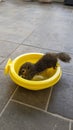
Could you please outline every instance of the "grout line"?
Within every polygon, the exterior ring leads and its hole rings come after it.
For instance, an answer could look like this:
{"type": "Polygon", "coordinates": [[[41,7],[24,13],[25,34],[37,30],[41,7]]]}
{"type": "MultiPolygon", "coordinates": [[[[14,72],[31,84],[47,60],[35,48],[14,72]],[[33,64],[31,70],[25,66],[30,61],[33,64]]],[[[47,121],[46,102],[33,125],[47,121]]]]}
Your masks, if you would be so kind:
{"type": "Polygon", "coordinates": [[[71,126],[72,122],[71,120],[69,123],[69,130],[71,130],[71,126]]]}
{"type": "MultiPolygon", "coordinates": [[[[49,51],[60,52],[60,51],[49,49],[41,47],[28,44],[26,44],[22,43],[22,45],[31,47],[36,48],[38,48],[46,51],[47,49],[49,51]]],[[[27,41],[26,40],[26,42],[27,42],[27,41]]]]}
{"type": "Polygon", "coordinates": [[[54,117],[56,117],[62,119],[66,121],[73,122],[73,120],[62,116],[57,114],[54,114],[50,112],[48,112],[42,109],[35,106],[30,105],[22,102],[15,99],[11,99],[11,101],[17,103],[21,105],[23,105],[36,110],[43,112],[47,114],[49,114],[54,117]]]}
{"type": "Polygon", "coordinates": [[[22,44],[18,44],[16,48],[8,55],[5,59],[11,56],[16,50],[17,48],[18,50],[18,47],[22,44]]]}
{"type": "Polygon", "coordinates": [[[19,86],[17,86],[15,90],[12,94],[8,101],[2,110],[0,114],[0,118],[9,104],[12,98],[17,90],[19,86]]]}
{"type": "MultiPolygon", "coordinates": [[[[60,52],[64,52],[66,51],[61,50],[63,51],[58,50],[60,51],[56,50],[54,50],[50,48],[46,49],[48,48],[45,48],[33,45],[29,44],[26,44],[22,42],[21,45],[27,46],[35,48],[37,48],[47,51],[45,50],[51,51],[58,52],[56,53],[60,52]]],[[[73,53],[70,52],[65,52],[71,54],[72,56],[73,54],[73,53]]],[[[27,42],[27,41],[26,40],[26,42],[27,42]]]]}
{"type": "Polygon", "coordinates": [[[18,44],[18,45],[10,54],[5,57],[4,58],[4,59],[1,64],[7,60],[12,54],[13,53],[17,50],[16,49],[22,44],[18,44]]]}
{"type": "Polygon", "coordinates": [[[13,51],[14,53],[15,51],[20,45],[19,43],[16,48],[9,54],[5,57],[4,56],[4,61],[3,62],[12,55],[13,51]]]}
{"type": "Polygon", "coordinates": [[[45,107],[45,111],[47,111],[49,103],[50,103],[50,101],[53,89],[53,87],[52,85],[50,92],[50,94],[49,94],[47,102],[45,107]]]}
{"type": "Polygon", "coordinates": [[[6,58],[5,57],[1,63],[0,61],[0,65],[4,62],[6,58]]]}
{"type": "Polygon", "coordinates": [[[22,44],[31,36],[36,29],[38,27],[35,27],[32,31],[21,43],[22,44]]]}
{"type": "Polygon", "coordinates": [[[0,42],[7,42],[11,43],[9,42],[16,44],[22,44],[19,42],[12,41],[4,40],[0,40],[0,42]]]}
{"type": "Polygon", "coordinates": [[[66,72],[64,69],[62,69],[64,74],[68,74],[73,76],[73,73],[66,72]]]}

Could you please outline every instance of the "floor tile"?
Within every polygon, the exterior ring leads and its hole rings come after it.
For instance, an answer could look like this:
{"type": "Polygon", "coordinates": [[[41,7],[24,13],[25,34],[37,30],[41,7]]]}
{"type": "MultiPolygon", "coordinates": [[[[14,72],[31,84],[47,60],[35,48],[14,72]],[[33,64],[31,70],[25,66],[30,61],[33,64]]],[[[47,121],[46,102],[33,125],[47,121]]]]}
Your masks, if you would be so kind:
{"type": "Polygon", "coordinates": [[[64,50],[62,50],[73,54],[73,40],[72,36],[73,32],[73,26],[71,22],[73,21],[73,18],[72,20],[69,24],[68,22],[68,26],[65,34],[61,40],[61,41],[64,46],[64,50]]]}
{"type": "Polygon", "coordinates": [[[13,98],[14,99],[22,102],[26,104],[29,104],[35,106],[39,108],[45,109],[49,96],[50,92],[50,89],[48,89],[37,91],[33,91],[27,90],[23,88],[20,87],[15,94],[13,98]]]}
{"type": "Polygon", "coordinates": [[[23,105],[18,104],[13,102],[11,102],[8,106],[4,113],[3,114],[0,120],[0,124],[1,130],[21,130],[19,129],[24,130],[22,129],[27,130],[49,130],[47,129],[52,130],[69,130],[69,122],[62,119],[60,119],[56,117],[54,117],[49,114],[44,113],[40,111],[36,110],[32,108],[27,107],[23,105]]]}
{"type": "Polygon", "coordinates": [[[34,5],[33,7],[31,3],[28,3],[28,4],[23,1],[15,1],[11,2],[11,1],[9,2],[5,1],[5,5],[3,5],[1,9],[0,22],[0,40],[12,41],[13,42],[18,42],[20,43],[28,37],[37,26],[38,25],[40,21],[40,17],[42,13],[42,9],[41,11],[39,6],[39,9],[38,6],[34,4],[34,5]],[[30,11],[30,16],[29,14],[30,11]]]}
{"type": "Polygon", "coordinates": [[[13,43],[4,41],[0,41],[0,56],[6,57],[10,55],[18,46],[18,44],[13,43]]]}
{"type": "Polygon", "coordinates": [[[16,85],[12,82],[8,76],[4,75],[4,71],[2,70],[0,70],[0,113],[4,107],[12,94],[13,94],[14,90],[16,89],[16,85]]]}
{"type": "Polygon", "coordinates": [[[49,111],[53,113],[59,114],[63,116],[68,118],[73,119],[73,76],[68,74],[63,74],[61,79],[58,84],[57,83],[53,89],[52,95],[50,101],[48,108],[48,112],[49,111]]]}
{"type": "Polygon", "coordinates": [[[46,30],[44,25],[43,24],[40,28],[39,26],[37,30],[33,32],[33,34],[29,36],[29,38],[24,41],[24,44],[30,45],[34,45],[33,46],[42,48],[49,49],[49,48],[53,50],[60,51],[62,51],[64,49],[64,45],[62,44],[61,46],[61,40],[60,42],[58,41],[57,40],[58,37],[56,33],[52,32],[50,34],[50,30],[48,29],[47,28],[49,27],[46,27],[46,30]]]}
{"type": "Polygon", "coordinates": [[[66,51],[69,50],[67,51],[71,50],[69,51],[73,52],[72,39],[73,27],[72,23],[73,19],[72,14],[72,9],[68,10],[61,7],[62,8],[57,8],[55,6],[45,9],[46,11],[45,10],[45,15],[43,15],[41,20],[42,22],[40,26],[39,24],[39,27],[31,34],[33,35],[30,35],[28,39],[27,38],[25,42],[24,40],[24,44],[27,43],[28,45],[32,45],[50,49],[60,51],[64,51],[62,50],[66,51]],[[70,20],[71,18],[71,22],[70,20]],[[70,47],[69,45],[70,43],[70,47]],[[67,50],[65,49],[67,48],[67,50]]]}
{"type": "Polygon", "coordinates": [[[73,130],[73,124],[72,122],[71,130],[73,130]]]}
{"type": "Polygon", "coordinates": [[[34,29],[34,28],[32,25],[28,25],[27,22],[24,26],[23,24],[25,24],[21,22],[17,23],[19,22],[15,23],[12,27],[12,25],[9,27],[4,27],[3,29],[3,26],[0,32],[0,40],[4,40],[9,41],[16,42],[20,43],[24,41],[23,40],[27,38],[30,34],[30,32],[31,34],[34,29]],[[20,27],[20,25],[21,25],[21,26],[20,27]],[[5,30],[6,30],[6,31],[5,32],[5,30]],[[20,32],[21,32],[21,33],[20,34],[20,32]]]}

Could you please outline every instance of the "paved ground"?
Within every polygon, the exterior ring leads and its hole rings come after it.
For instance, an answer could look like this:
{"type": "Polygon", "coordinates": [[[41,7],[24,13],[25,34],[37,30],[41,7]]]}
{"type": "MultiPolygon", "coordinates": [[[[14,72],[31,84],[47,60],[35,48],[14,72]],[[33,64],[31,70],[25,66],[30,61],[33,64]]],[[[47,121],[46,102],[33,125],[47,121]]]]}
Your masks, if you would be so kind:
{"type": "Polygon", "coordinates": [[[51,3],[53,4],[44,4],[37,2],[25,2],[21,0],[7,0],[7,1],[0,3],[0,130],[54,130],[73,130],[73,7],[65,6],[61,4],[51,3]],[[29,52],[50,52],[52,51],[57,52],[64,51],[68,52],[71,55],[72,59],[70,63],[68,64],[61,63],[63,71],[63,74],[61,79],[54,87],[39,91],[35,91],[37,92],[27,90],[18,86],[11,80],[9,76],[5,76],[3,72],[4,70],[5,65],[9,57],[13,59],[21,54],[29,52]]]}

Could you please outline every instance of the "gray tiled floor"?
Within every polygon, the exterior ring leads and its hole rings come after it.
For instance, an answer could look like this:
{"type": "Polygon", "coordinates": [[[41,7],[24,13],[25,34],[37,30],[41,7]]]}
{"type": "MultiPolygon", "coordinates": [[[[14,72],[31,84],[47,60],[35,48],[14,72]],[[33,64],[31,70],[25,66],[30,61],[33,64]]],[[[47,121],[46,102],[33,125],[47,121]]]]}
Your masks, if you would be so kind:
{"type": "Polygon", "coordinates": [[[10,103],[7,108],[3,114],[3,115],[0,121],[1,130],[6,130],[4,129],[8,130],[10,128],[12,130],[21,130],[19,129],[24,130],[46,130],[44,129],[49,130],[47,129],[54,130],[52,129],[61,130],[68,130],[68,128],[69,122],[58,118],[52,116],[52,115],[44,113],[44,112],[36,110],[26,106],[18,104],[19,103],[10,102],[10,103]]]}
{"type": "Polygon", "coordinates": [[[0,113],[10,98],[16,88],[16,86],[8,77],[4,76],[4,74],[2,70],[0,70],[0,113]]]}
{"type": "Polygon", "coordinates": [[[63,74],[61,79],[59,83],[53,88],[53,90],[49,106],[48,111],[49,111],[60,114],[66,117],[71,118],[73,119],[73,76],[68,74],[63,74]]]}
{"type": "Polygon", "coordinates": [[[34,130],[73,130],[73,75],[73,7],[63,5],[63,4],[54,3],[50,4],[44,4],[37,2],[25,2],[22,0],[5,0],[5,2],[0,3],[0,130],[34,130]],[[71,63],[67,64],[60,62],[62,67],[63,73],[61,80],[57,83],[54,87],[39,91],[30,91],[25,89],[18,86],[11,80],[9,76],[5,76],[4,73],[4,68],[9,58],[13,59],[20,55],[24,53],[33,52],[41,52],[43,53],[48,52],[52,52],[50,51],[55,52],[65,51],[70,54],[72,58],[71,63]]]}
{"type": "Polygon", "coordinates": [[[15,100],[21,101],[22,102],[26,104],[29,104],[40,108],[45,109],[47,103],[48,97],[48,96],[50,93],[50,89],[47,89],[39,91],[30,91],[26,90],[23,88],[19,88],[15,94],[13,98],[15,100]],[[33,100],[32,101],[32,99],[33,99],[33,100]]]}

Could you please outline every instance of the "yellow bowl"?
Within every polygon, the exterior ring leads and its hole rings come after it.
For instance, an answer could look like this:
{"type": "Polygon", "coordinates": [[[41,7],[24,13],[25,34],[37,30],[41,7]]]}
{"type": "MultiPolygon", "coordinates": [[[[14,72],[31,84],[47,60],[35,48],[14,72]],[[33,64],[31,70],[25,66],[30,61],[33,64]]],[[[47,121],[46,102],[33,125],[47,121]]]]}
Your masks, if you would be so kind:
{"type": "Polygon", "coordinates": [[[62,73],[61,67],[59,63],[57,63],[57,67],[56,69],[50,68],[52,69],[47,69],[47,71],[45,71],[41,74],[47,77],[46,79],[40,81],[36,81],[28,80],[21,78],[18,74],[20,68],[22,64],[24,64],[26,62],[30,62],[34,63],[38,61],[43,55],[42,53],[27,53],[22,55],[21,55],[16,58],[12,61],[13,60],[9,59],[5,67],[5,71],[4,69],[5,74],[9,74],[12,80],[17,84],[18,84],[18,85],[30,90],[39,90],[44,89],[50,87],[51,87],[57,83],[61,77],[62,73]]]}

